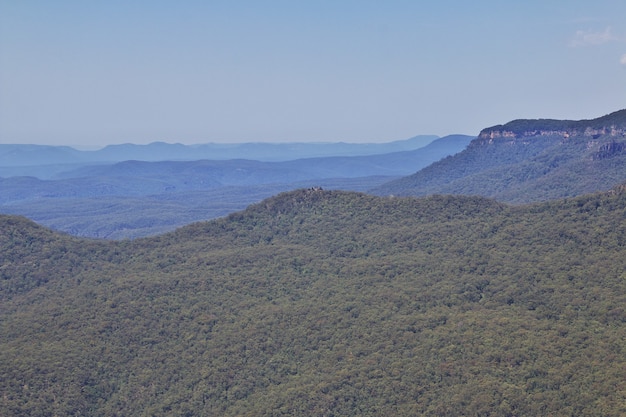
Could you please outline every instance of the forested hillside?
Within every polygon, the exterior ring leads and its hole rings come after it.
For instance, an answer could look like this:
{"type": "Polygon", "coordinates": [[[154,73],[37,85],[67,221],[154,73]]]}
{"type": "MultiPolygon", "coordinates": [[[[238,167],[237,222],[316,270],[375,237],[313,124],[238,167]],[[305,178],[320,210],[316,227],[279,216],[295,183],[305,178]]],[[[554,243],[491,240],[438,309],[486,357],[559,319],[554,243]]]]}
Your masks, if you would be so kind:
{"type": "Polygon", "coordinates": [[[119,242],[90,241],[57,234],[19,217],[0,216],[0,415],[15,416],[189,416],[193,415],[250,416],[308,415],[487,416],[616,416],[626,414],[626,195],[622,187],[609,192],[526,206],[511,207],[480,197],[381,198],[355,193],[307,189],[281,194],[222,219],[191,225],[162,236],[119,242]]]}
{"type": "Polygon", "coordinates": [[[606,191],[626,180],[626,109],[596,119],[575,121],[542,119],[536,120],[518,120],[485,129],[480,134],[464,151],[436,162],[410,176],[399,179],[375,188],[372,192],[379,195],[390,195],[419,196],[437,193],[487,196],[504,202],[521,203],[544,201],[551,199],[569,197],[600,191],[606,191]]]}

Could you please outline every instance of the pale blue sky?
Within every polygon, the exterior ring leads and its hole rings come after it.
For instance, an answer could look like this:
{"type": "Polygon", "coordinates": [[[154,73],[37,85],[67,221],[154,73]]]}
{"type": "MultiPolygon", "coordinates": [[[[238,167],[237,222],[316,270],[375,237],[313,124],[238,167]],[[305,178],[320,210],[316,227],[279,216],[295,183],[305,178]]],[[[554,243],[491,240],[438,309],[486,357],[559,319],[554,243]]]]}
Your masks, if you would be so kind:
{"type": "Polygon", "coordinates": [[[626,107],[626,0],[555,0],[497,1],[493,0],[385,1],[188,1],[0,0],[0,143],[95,145],[160,141],[188,143],[271,141],[318,141],[385,142],[423,134],[477,134],[482,128],[520,118],[594,118],[626,107]]]}

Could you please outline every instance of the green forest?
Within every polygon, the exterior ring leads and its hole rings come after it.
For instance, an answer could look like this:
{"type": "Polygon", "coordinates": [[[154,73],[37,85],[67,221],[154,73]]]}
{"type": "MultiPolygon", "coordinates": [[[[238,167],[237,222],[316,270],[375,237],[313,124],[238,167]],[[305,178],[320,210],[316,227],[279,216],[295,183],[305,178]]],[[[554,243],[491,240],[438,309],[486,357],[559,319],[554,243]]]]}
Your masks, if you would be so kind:
{"type": "Polygon", "coordinates": [[[306,189],[280,194],[221,219],[193,224],[161,236],[125,241],[88,240],[53,232],[19,216],[0,216],[0,415],[13,416],[508,416],[626,416],[626,186],[611,191],[514,207],[482,197],[433,195],[428,197],[377,197],[360,193],[306,189]]]}

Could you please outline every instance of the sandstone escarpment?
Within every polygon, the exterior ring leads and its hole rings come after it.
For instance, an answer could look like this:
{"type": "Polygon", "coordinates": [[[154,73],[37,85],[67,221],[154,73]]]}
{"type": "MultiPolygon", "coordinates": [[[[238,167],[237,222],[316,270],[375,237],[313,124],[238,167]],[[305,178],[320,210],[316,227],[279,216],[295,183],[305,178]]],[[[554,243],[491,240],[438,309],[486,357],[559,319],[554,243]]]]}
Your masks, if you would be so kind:
{"type": "Polygon", "coordinates": [[[567,120],[539,119],[523,119],[515,120],[504,125],[499,125],[487,128],[481,131],[477,139],[480,144],[487,144],[501,138],[508,139],[543,137],[561,137],[566,139],[573,136],[580,136],[595,139],[603,136],[610,137],[622,137],[626,136],[626,110],[621,110],[596,119],[575,121],[567,120]]]}

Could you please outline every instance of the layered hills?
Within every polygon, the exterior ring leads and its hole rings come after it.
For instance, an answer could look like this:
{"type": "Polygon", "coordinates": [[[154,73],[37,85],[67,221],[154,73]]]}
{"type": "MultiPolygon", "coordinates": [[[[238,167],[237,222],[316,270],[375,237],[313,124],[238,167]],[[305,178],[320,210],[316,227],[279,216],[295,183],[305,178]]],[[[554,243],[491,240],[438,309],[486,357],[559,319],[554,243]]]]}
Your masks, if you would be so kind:
{"type": "Polygon", "coordinates": [[[381,195],[426,195],[434,193],[490,196],[501,201],[518,203],[533,202],[579,195],[596,191],[607,190],[626,180],[626,109],[596,119],[575,121],[543,119],[533,120],[518,120],[485,129],[470,144],[464,151],[437,162],[407,177],[395,180],[375,189],[373,193],[381,195]]]}
{"type": "MultiPolygon", "coordinates": [[[[130,155],[143,156],[144,160],[130,160],[113,163],[93,165],[89,164],[55,173],[54,179],[19,176],[0,178],[0,213],[23,215],[49,227],[76,235],[111,239],[132,238],[163,233],[192,222],[223,216],[278,193],[303,187],[320,186],[325,188],[363,191],[416,171],[448,155],[456,153],[465,148],[472,138],[464,135],[453,135],[436,139],[426,146],[415,149],[373,155],[320,157],[283,161],[260,161],[247,159],[174,161],[150,161],[160,155],[160,146],[137,146],[130,155]]],[[[416,139],[386,144],[357,145],[343,144],[354,151],[365,153],[374,149],[393,149],[418,145],[416,139]]],[[[318,145],[322,148],[316,151],[313,144],[308,145],[268,145],[270,150],[278,146],[277,156],[283,155],[292,146],[298,150],[308,149],[312,154],[330,151],[345,152],[344,146],[318,145]]],[[[48,166],[29,166],[30,171],[47,170],[48,166]]],[[[171,157],[182,156],[172,149],[171,157]]],[[[194,149],[182,148],[189,152],[194,149]]]]}
{"type": "Polygon", "coordinates": [[[331,415],[369,415],[614,416],[626,414],[626,192],[619,186],[607,192],[523,206],[511,206],[477,196],[434,196],[423,198],[376,197],[360,193],[306,189],[280,194],[221,219],[186,226],[172,233],[130,241],[93,241],[56,233],[18,216],[0,216],[0,414],[15,416],[75,415],[87,416],[218,415],[226,416],[331,415]]]}
{"type": "Polygon", "coordinates": [[[420,135],[409,139],[383,143],[345,143],[341,142],[317,143],[236,143],[232,144],[212,143],[192,145],[185,145],[178,143],[155,142],[145,145],[130,144],[109,145],[99,150],[81,150],[67,146],[0,144],[0,177],[24,175],[34,176],[44,179],[54,178],[56,174],[79,166],[108,163],[108,164],[130,160],[148,161],[152,162],[177,160],[177,161],[246,159],[262,161],[283,161],[306,158],[340,156],[362,156],[414,150],[426,146],[439,137],[430,135],[420,135]]]}

